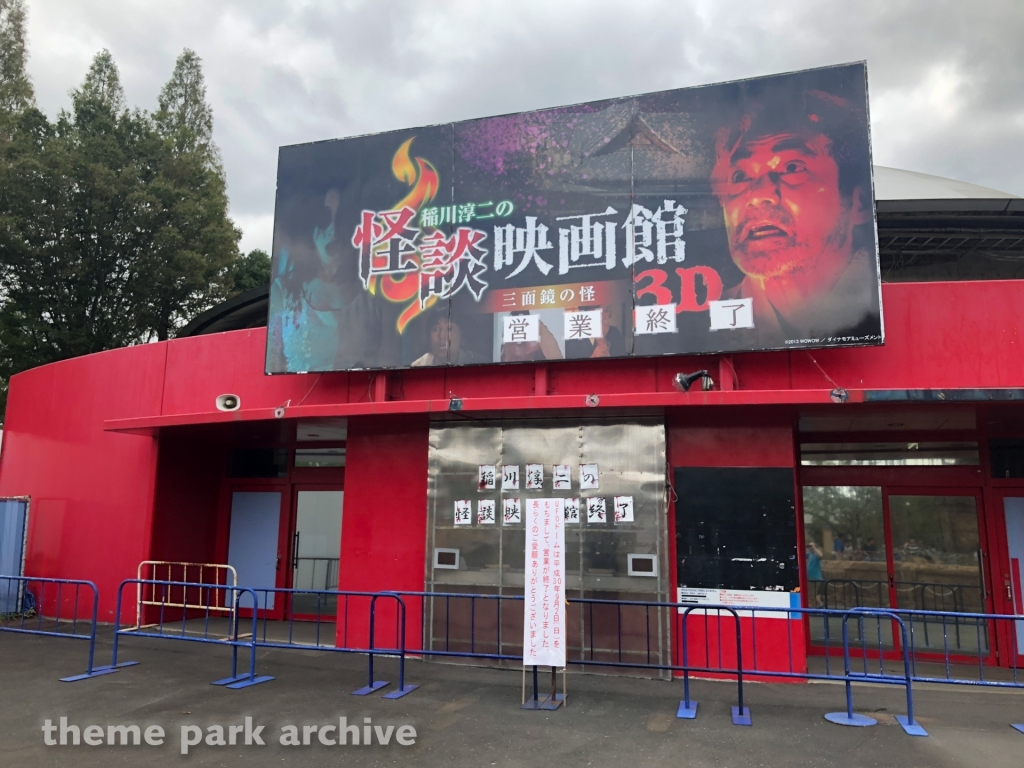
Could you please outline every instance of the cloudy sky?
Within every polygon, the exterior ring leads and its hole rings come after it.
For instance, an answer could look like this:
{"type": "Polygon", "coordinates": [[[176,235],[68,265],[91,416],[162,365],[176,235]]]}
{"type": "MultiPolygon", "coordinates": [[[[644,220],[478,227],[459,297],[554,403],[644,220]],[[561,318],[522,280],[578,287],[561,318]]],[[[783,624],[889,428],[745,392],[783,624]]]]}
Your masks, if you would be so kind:
{"type": "Polygon", "coordinates": [[[940,1],[936,0],[812,1],[559,0],[28,0],[30,70],[40,107],[52,116],[71,103],[67,92],[79,84],[95,52],[108,47],[119,66],[129,103],[151,110],[181,48],[191,47],[202,57],[215,119],[215,137],[224,158],[234,219],[243,231],[242,249],[270,248],[278,146],[674,88],[859,60],[868,61],[875,163],[951,177],[1024,196],[1024,4],[1016,0],[940,1]]]}

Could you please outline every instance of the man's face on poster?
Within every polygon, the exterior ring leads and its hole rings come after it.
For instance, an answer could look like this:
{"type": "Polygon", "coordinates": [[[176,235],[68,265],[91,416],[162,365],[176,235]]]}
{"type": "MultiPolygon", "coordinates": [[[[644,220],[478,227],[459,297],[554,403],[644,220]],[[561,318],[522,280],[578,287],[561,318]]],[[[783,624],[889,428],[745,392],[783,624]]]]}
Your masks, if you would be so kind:
{"type": "Polygon", "coordinates": [[[851,251],[855,208],[859,208],[859,190],[845,200],[839,188],[839,168],[830,151],[830,140],[822,134],[805,135],[783,133],[757,137],[743,142],[729,157],[719,156],[715,174],[714,190],[722,206],[731,255],[738,267],[748,276],[765,279],[779,277],[805,270],[813,270],[820,260],[851,251]]]}
{"type": "Polygon", "coordinates": [[[431,353],[440,359],[447,359],[449,347],[457,355],[461,347],[461,329],[457,323],[453,323],[446,319],[440,319],[434,325],[430,333],[431,353]]]}

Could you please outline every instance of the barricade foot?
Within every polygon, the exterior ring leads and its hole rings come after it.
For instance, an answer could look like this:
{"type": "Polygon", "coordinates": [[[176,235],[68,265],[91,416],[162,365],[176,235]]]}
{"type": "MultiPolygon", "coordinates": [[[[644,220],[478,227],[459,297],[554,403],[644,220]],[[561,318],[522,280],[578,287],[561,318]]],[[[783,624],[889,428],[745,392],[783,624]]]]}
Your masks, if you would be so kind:
{"type": "Polygon", "coordinates": [[[928,736],[927,732],[918,722],[909,723],[907,716],[901,715],[897,715],[894,717],[908,735],[917,736],[928,736]]]}
{"type": "Polygon", "coordinates": [[[686,701],[681,701],[677,711],[677,718],[682,719],[695,719],[697,715],[698,702],[694,701],[690,701],[688,705],[686,701]]]}
{"type": "Polygon", "coordinates": [[[1022,733],[1024,733],[1024,724],[1011,724],[1011,727],[1017,730],[1022,733]]]}
{"type": "Polygon", "coordinates": [[[408,694],[417,689],[420,685],[412,684],[408,684],[401,688],[383,695],[383,698],[388,699],[398,699],[408,694]]]}
{"type": "Polygon", "coordinates": [[[732,721],[734,725],[748,726],[752,726],[752,721],[750,711],[748,707],[743,708],[741,713],[738,706],[734,706],[731,708],[732,714],[732,721]]]}
{"type": "Polygon", "coordinates": [[[369,685],[352,692],[351,695],[362,696],[368,695],[390,684],[388,681],[376,681],[369,685]]]}
{"type": "Polygon", "coordinates": [[[564,694],[555,694],[555,697],[547,696],[539,699],[533,698],[529,699],[526,703],[521,706],[521,709],[528,710],[543,710],[554,711],[561,707],[564,702],[564,694]]]}
{"type": "Polygon", "coordinates": [[[867,716],[858,714],[849,715],[845,712],[838,712],[828,713],[823,716],[826,720],[835,724],[857,727],[865,727],[872,726],[877,724],[877,720],[867,716]]]}
{"type": "Polygon", "coordinates": [[[59,679],[63,682],[73,682],[94,677],[101,676],[116,672],[119,670],[108,666],[94,669],[93,671],[82,674],[59,679]]]}
{"type": "Polygon", "coordinates": [[[225,686],[243,680],[248,679],[248,674],[243,674],[230,677],[211,682],[211,685],[221,686],[225,686]]]}
{"type": "Polygon", "coordinates": [[[254,679],[250,680],[246,678],[238,682],[228,684],[226,687],[230,689],[240,689],[267,682],[276,679],[272,676],[256,676],[254,679]]]}
{"type": "Polygon", "coordinates": [[[124,662],[120,662],[115,665],[106,665],[93,668],[93,673],[102,673],[106,674],[108,670],[111,671],[115,671],[120,668],[138,665],[140,663],[136,661],[128,661],[124,662]]]}

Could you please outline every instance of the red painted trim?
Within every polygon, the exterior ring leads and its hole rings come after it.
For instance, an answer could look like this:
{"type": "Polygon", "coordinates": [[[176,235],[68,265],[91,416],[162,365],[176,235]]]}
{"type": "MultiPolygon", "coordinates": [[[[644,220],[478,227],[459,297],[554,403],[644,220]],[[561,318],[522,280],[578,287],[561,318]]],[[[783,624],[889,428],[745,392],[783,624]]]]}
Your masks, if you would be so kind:
{"type": "MultiPolygon", "coordinates": [[[[555,409],[581,409],[595,410],[612,407],[648,407],[774,404],[814,404],[830,402],[830,390],[745,390],[681,393],[671,392],[601,394],[598,407],[588,406],[584,395],[556,395],[546,396],[463,398],[461,411],[497,411],[555,409]]],[[[445,413],[449,411],[449,399],[325,404],[289,407],[286,411],[286,418],[311,418],[418,413],[445,413]]],[[[195,424],[266,420],[275,419],[274,408],[259,408],[225,413],[220,411],[108,420],[104,421],[104,431],[123,431],[195,424]]],[[[863,402],[864,390],[850,390],[848,403],[863,402]]]]}

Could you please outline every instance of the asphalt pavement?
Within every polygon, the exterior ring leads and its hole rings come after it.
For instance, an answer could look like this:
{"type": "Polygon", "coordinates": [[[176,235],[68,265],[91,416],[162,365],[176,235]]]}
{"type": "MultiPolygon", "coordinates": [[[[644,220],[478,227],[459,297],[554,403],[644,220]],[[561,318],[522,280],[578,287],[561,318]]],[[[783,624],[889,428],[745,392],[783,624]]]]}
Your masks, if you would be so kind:
{"type": "MultiPolygon", "coordinates": [[[[350,693],[366,683],[366,657],[320,651],[266,650],[258,654],[258,673],[275,676],[267,683],[235,691],[209,684],[231,672],[228,648],[130,637],[123,644],[121,655],[141,663],[113,674],[68,684],[58,678],[85,671],[86,643],[74,640],[23,636],[0,632],[0,766],[261,766],[411,765],[433,768],[505,766],[767,766],[1006,767],[1024,765],[1024,735],[1008,727],[1011,722],[1024,722],[1024,692],[922,687],[916,691],[917,714],[929,737],[908,737],[893,717],[906,711],[903,690],[884,686],[854,686],[856,710],[880,720],[873,728],[849,728],[826,723],[823,714],[845,707],[841,684],[748,684],[745,689],[753,726],[734,726],[729,715],[737,690],[731,682],[694,681],[692,691],[700,706],[696,720],[676,719],[681,683],[589,674],[569,674],[567,707],[554,712],[521,710],[521,672],[410,660],[407,679],[421,687],[403,698],[388,700],[381,695],[394,689],[396,661],[378,659],[379,676],[393,685],[363,698],[350,693]],[[107,729],[122,725],[130,743],[135,725],[142,743],[119,745],[121,732],[107,729]],[[66,718],[65,745],[59,744],[61,717],[66,718]],[[345,730],[347,744],[336,744],[340,724],[345,730]],[[100,726],[87,733],[97,746],[84,744],[87,726],[100,726]],[[73,725],[82,742],[75,746],[73,725]],[[182,740],[192,743],[182,755],[182,740]]],[[[109,657],[110,643],[100,642],[96,657],[109,657]]]]}

